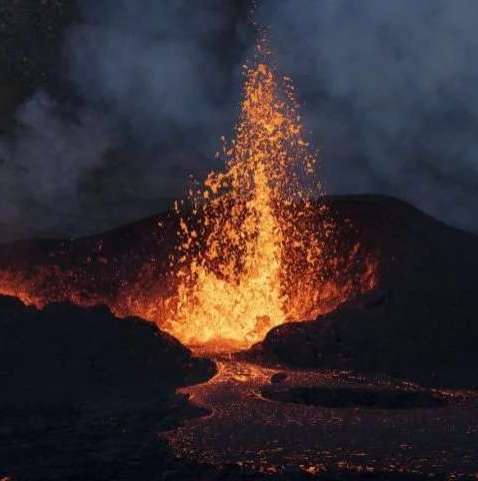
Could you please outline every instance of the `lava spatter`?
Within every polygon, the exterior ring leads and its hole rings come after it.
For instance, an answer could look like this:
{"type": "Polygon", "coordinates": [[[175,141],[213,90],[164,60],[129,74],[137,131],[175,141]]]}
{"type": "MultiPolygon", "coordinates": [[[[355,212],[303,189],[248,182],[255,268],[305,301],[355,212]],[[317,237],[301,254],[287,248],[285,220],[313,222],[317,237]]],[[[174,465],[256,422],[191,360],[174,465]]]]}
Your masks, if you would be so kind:
{"type": "MultiPolygon", "coordinates": [[[[282,77],[267,63],[271,58],[265,41],[258,46],[255,62],[245,68],[245,83],[240,115],[233,140],[224,144],[225,172],[211,172],[201,189],[189,192],[193,211],[180,222],[181,241],[173,265],[180,265],[177,275],[179,281],[177,310],[170,326],[171,332],[189,345],[211,343],[219,347],[246,347],[258,341],[272,328],[287,321],[310,319],[335,307],[346,299],[357,285],[337,276],[338,261],[334,243],[334,224],[322,200],[323,190],[314,177],[317,156],[306,141],[292,82],[288,77],[282,77]]],[[[373,285],[373,272],[365,269],[359,290],[373,285]]]]}

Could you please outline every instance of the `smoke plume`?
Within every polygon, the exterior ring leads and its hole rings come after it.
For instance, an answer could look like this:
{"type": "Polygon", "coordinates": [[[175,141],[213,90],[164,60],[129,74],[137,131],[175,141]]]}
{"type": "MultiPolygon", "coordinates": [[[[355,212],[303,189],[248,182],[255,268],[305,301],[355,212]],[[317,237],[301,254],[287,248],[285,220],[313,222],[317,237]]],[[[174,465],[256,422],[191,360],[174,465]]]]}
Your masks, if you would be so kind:
{"type": "MultiPolygon", "coordinates": [[[[251,2],[236,0],[173,1],[85,0],[79,3],[80,20],[65,32],[61,75],[70,95],[59,98],[50,88],[35,92],[16,112],[16,132],[0,137],[0,238],[34,235],[77,235],[108,228],[164,208],[169,198],[181,196],[190,173],[200,176],[216,166],[214,156],[220,135],[228,135],[236,117],[240,92],[241,66],[254,44],[253,30],[247,20],[251,2]]],[[[263,0],[256,15],[260,23],[269,26],[279,69],[294,79],[303,107],[306,126],[321,150],[322,176],[330,193],[372,192],[398,196],[451,224],[478,230],[478,90],[478,64],[473,60],[478,47],[478,4],[473,0],[433,0],[389,2],[378,0],[263,0]]]]}
{"type": "Polygon", "coordinates": [[[435,0],[388,2],[373,0],[354,2],[343,0],[266,0],[261,11],[261,20],[270,26],[275,50],[282,68],[295,78],[299,93],[304,101],[307,127],[316,134],[321,147],[325,177],[332,192],[375,192],[395,195],[450,223],[472,229],[478,229],[478,89],[478,65],[473,58],[478,46],[476,26],[478,19],[478,4],[472,0],[435,0]]]}
{"type": "Polygon", "coordinates": [[[79,234],[108,227],[160,210],[170,197],[181,196],[189,173],[200,174],[210,168],[222,134],[227,134],[234,120],[234,107],[239,99],[241,58],[251,42],[246,17],[235,1],[206,0],[201,2],[144,0],[137,2],[126,0],[85,1],[79,4],[81,19],[65,33],[63,56],[63,81],[71,94],[65,99],[57,100],[54,92],[38,91],[18,109],[16,116],[18,127],[13,135],[0,137],[0,164],[2,188],[0,194],[2,222],[7,225],[22,226],[27,235],[42,233],[79,234]]]}

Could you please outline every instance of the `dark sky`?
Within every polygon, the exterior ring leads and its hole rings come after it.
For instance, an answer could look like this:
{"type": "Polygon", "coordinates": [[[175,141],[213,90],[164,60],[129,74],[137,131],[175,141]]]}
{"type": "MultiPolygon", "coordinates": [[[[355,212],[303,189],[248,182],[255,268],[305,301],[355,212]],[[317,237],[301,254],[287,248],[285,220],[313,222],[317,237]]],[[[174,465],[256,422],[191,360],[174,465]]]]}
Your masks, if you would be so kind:
{"type": "MultiPolygon", "coordinates": [[[[0,27],[0,143],[0,239],[36,235],[80,235],[114,226],[163,209],[170,198],[182,195],[189,173],[199,176],[218,165],[214,158],[221,134],[230,135],[240,95],[241,66],[255,44],[255,34],[249,20],[250,2],[227,0],[147,0],[59,1],[0,1],[0,13],[5,20],[0,27]]],[[[473,0],[433,0],[389,2],[378,0],[261,0],[255,17],[270,29],[278,67],[295,80],[311,139],[321,148],[322,173],[330,193],[376,192],[399,196],[447,222],[478,231],[478,162],[475,155],[478,140],[478,65],[475,60],[478,44],[478,4],[473,0]]]]}

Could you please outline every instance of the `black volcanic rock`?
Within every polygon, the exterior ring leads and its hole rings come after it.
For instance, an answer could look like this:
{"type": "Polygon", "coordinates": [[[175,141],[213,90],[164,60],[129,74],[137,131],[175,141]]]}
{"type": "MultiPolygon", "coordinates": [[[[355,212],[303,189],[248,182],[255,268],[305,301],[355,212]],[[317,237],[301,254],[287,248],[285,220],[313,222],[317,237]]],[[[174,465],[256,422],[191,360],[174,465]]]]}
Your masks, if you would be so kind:
{"type": "MultiPolygon", "coordinates": [[[[478,237],[466,232],[446,226],[406,204],[394,199],[364,196],[355,198],[339,198],[332,202],[339,226],[341,219],[351,219],[357,240],[372,247],[379,257],[379,286],[377,290],[351,301],[337,310],[314,321],[281,325],[269,332],[264,341],[253,349],[249,355],[294,366],[317,368],[326,367],[349,369],[370,373],[383,373],[433,386],[478,387],[478,321],[478,298],[474,291],[478,276],[478,237]]],[[[343,242],[350,242],[350,231],[343,242]]]]}
{"type": "Polygon", "coordinates": [[[43,481],[50,479],[89,480],[149,480],[170,469],[183,469],[182,463],[177,460],[158,436],[159,432],[176,427],[183,419],[204,414],[204,410],[194,407],[184,395],[176,393],[177,387],[207,380],[215,371],[214,363],[206,359],[197,359],[174,338],[160,331],[152,324],[137,318],[118,319],[105,307],[85,309],[69,304],[51,304],[42,311],[27,307],[16,299],[0,296],[0,475],[16,480],[43,481]]]}
{"type": "Polygon", "coordinates": [[[136,318],[117,319],[106,307],[86,309],[68,304],[51,304],[41,311],[26,307],[16,299],[0,297],[0,378],[3,392],[0,398],[0,406],[33,407],[37,405],[48,406],[77,406],[107,402],[110,407],[126,401],[146,400],[170,396],[178,386],[195,383],[207,379],[214,371],[213,364],[208,361],[192,358],[191,353],[174,338],[160,331],[152,324],[136,318]]]}

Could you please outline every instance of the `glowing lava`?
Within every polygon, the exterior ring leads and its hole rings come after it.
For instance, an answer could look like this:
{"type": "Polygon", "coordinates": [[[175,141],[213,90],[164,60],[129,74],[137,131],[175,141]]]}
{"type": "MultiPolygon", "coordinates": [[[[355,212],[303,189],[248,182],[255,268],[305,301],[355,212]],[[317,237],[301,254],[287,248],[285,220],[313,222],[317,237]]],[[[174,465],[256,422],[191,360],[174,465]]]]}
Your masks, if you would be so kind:
{"type": "Polygon", "coordinates": [[[8,254],[0,270],[0,294],[15,295],[24,302],[41,308],[50,302],[69,301],[82,306],[105,304],[118,316],[136,315],[152,321],[187,345],[219,350],[247,347],[262,339],[271,328],[285,322],[312,319],[333,309],[354,295],[374,287],[376,280],[376,260],[357,240],[344,218],[337,226],[332,210],[326,204],[321,186],[314,179],[316,157],[305,138],[293,85],[288,77],[281,77],[270,65],[270,56],[266,41],[259,43],[254,63],[245,67],[245,84],[239,119],[231,143],[223,142],[224,172],[211,172],[201,187],[192,189],[188,205],[177,206],[175,215],[165,215],[157,233],[148,229],[138,238],[148,240],[125,247],[122,243],[130,237],[124,231],[111,233],[97,241],[90,239],[57,243],[51,249],[35,248],[38,257],[33,261],[19,253],[17,264],[9,262],[8,254]]]}
{"type": "Polygon", "coordinates": [[[182,265],[178,272],[179,281],[177,310],[169,328],[174,335],[188,344],[245,347],[261,340],[270,329],[289,320],[310,319],[346,300],[351,287],[345,283],[339,286],[333,279],[336,269],[333,241],[333,226],[325,206],[313,205],[313,198],[322,196],[322,188],[312,180],[316,158],[305,139],[293,87],[289,78],[281,78],[263,61],[269,56],[266,47],[261,42],[255,65],[245,67],[245,85],[239,121],[235,130],[235,137],[229,145],[225,143],[223,151],[227,168],[225,173],[211,173],[201,189],[190,192],[193,215],[181,221],[181,242],[175,261],[182,265]],[[317,229],[317,210],[320,218],[320,229],[317,229]]]}

